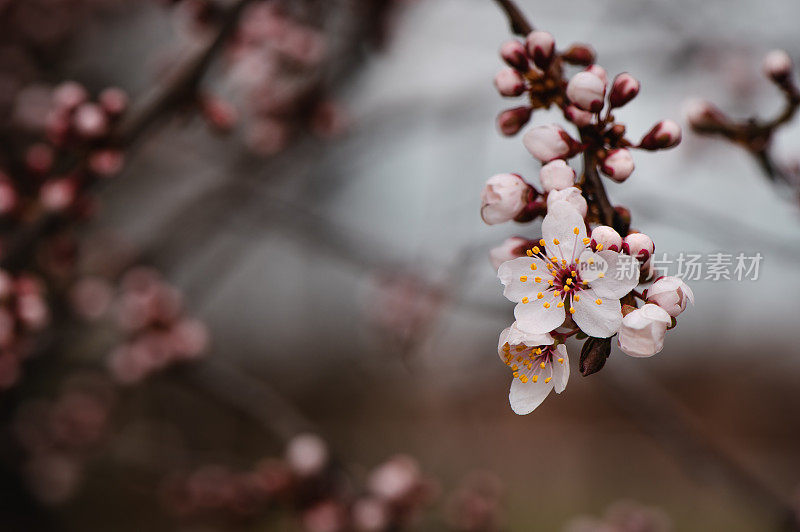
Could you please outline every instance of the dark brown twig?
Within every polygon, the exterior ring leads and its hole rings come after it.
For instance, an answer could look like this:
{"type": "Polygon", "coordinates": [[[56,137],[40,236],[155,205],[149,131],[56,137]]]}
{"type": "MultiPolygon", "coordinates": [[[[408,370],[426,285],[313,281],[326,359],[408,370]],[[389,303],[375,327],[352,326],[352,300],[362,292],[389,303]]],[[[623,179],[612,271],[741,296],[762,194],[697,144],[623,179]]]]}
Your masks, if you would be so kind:
{"type": "Polygon", "coordinates": [[[506,14],[509,21],[512,33],[524,37],[534,30],[533,26],[529,22],[513,1],[509,0],[495,0],[499,6],[503,9],[506,14]]]}

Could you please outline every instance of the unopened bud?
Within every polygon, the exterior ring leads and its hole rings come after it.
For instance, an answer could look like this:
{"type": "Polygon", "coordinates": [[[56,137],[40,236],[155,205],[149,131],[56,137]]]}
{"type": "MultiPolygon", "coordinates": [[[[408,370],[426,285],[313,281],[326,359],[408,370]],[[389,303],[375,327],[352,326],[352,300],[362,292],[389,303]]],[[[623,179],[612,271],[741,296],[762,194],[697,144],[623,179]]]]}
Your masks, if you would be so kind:
{"type": "Polygon", "coordinates": [[[562,190],[554,190],[547,195],[547,205],[549,209],[556,201],[565,201],[580,213],[583,218],[587,215],[588,207],[586,200],[582,195],[580,189],[574,187],[570,187],[562,190]]]}
{"type": "Polygon", "coordinates": [[[580,128],[590,125],[594,116],[591,112],[580,109],[574,105],[568,105],[564,112],[565,118],[580,128]]]}
{"type": "Polygon", "coordinates": [[[782,83],[786,81],[792,72],[793,64],[791,59],[786,51],[777,49],[769,52],[764,58],[762,64],[762,68],[765,75],[777,83],[782,83]]]}
{"type": "Polygon", "coordinates": [[[555,55],[555,42],[554,37],[550,33],[543,31],[533,31],[527,36],[526,45],[528,54],[536,66],[545,72],[550,67],[555,55]]]}
{"type": "Polygon", "coordinates": [[[602,163],[601,168],[602,172],[610,177],[617,182],[623,182],[630,176],[634,169],[634,162],[631,153],[626,149],[615,149],[610,151],[602,163]]]}
{"type": "Polygon", "coordinates": [[[530,153],[540,161],[547,162],[557,159],[567,158],[572,156],[579,152],[582,148],[580,144],[569,136],[562,128],[553,124],[534,127],[527,131],[523,137],[523,143],[530,153]]]}
{"type": "Polygon", "coordinates": [[[584,71],[576,74],[571,78],[567,86],[566,93],[571,102],[579,108],[583,110],[596,113],[603,109],[606,85],[602,79],[592,72],[584,71]]]}
{"type": "Polygon", "coordinates": [[[105,112],[112,116],[119,116],[128,108],[129,98],[126,92],[118,88],[112,87],[104,90],[99,94],[98,101],[105,112]]]}
{"type": "Polygon", "coordinates": [[[651,238],[643,233],[631,233],[624,238],[622,246],[622,251],[644,263],[648,260],[654,251],[655,247],[651,238]]]}
{"type": "Polygon", "coordinates": [[[74,109],[79,105],[88,100],[88,93],[84,87],[78,83],[73,81],[66,81],[57,86],[54,90],[53,95],[53,102],[56,108],[61,110],[70,111],[74,109]]]}
{"type": "Polygon", "coordinates": [[[715,106],[709,102],[698,98],[694,98],[686,101],[684,105],[684,112],[687,120],[692,128],[700,131],[726,126],[729,122],[728,118],[715,106]]]}
{"type": "Polygon", "coordinates": [[[623,106],[636,97],[640,89],[640,82],[628,73],[621,73],[614,79],[609,96],[609,103],[611,108],[618,108],[623,106]]]}
{"type": "Polygon", "coordinates": [[[507,222],[514,219],[523,212],[527,203],[536,196],[536,191],[519,174],[497,174],[488,179],[481,194],[481,217],[486,224],[491,225],[507,222]]]}
{"type": "Polygon", "coordinates": [[[587,66],[594,63],[596,55],[594,50],[589,44],[573,44],[561,55],[562,59],[566,62],[575,65],[587,66]]]}
{"type": "Polygon", "coordinates": [[[643,149],[652,150],[667,149],[675,146],[681,141],[681,128],[677,123],[671,120],[667,119],[656,124],[641,140],[638,147],[643,149]]]}
{"type": "Polygon", "coordinates": [[[616,230],[609,226],[598,226],[591,230],[590,239],[591,237],[590,246],[595,251],[609,250],[618,252],[622,250],[623,239],[616,230]]]}
{"type": "Polygon", "coordinates": [[[78,134],[87,138],[97,138],[103,136],[108,131],[108,122],[106,114],[101,107],[93,103],[84,103],[77,108],[73,117],[73,125],[78,134]]]}
{"type": "Polygon", "coordinates": [[[582,375],[587,376],[599,371],[604,367],[605,363],[611,352],[611,338],[601,338],[589,337],[582,346],[579,367],[582,375]]]}
{"type": "Polygon", "coordinates": [[[575,182],[576,173],[563,159],[557,159],[543,166],[540,171],[540,181],[544,192],[550,192],[556,190],[562,190],[573,186],[575,182]]]}
{"type": "Polygon", "coordinates": [[[532,110],[530,107],[524,106],[504,110],[497,116],[497,127],[503,135],[510,136],[514,135],[520,131],[529,121],[531,116],[532,110]]]}
{"type": "Polygon", "coordinates": [[[500,54],[503,60],[511,67],[521,72],[527,72],[529,68],[528,58],[526,52],[525,46],[517,40],[510,40],[503,44],[500,50],[500,54]]]}
{"type": "Polygon", "coordinates": [[[503,96],[511,97],[521,95],[525,89],[525,83],[518,71],[511,68],[505,68],[499,72],[495,77],[494,83],[499,93],[503,96]]]}
{"type": "Polygon", "coordinates": [[[602,66],[595,64],[591,64],[584,70],[595,75],[602,80],[605,85],[609,84],[608,83],[608,77],[607,72],[602,66]]]}

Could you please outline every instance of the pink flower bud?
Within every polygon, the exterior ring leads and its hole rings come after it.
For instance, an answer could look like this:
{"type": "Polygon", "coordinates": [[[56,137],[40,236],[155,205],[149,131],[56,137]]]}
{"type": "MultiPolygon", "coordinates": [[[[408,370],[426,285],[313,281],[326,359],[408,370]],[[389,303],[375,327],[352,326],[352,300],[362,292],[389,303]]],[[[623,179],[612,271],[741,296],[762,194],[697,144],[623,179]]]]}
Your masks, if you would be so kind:
{"type": "Polygon", "coordinates": [[[681,141],[681,128],[677,123],[671,120],[667,119],[656,124],[642,139],[638,147],[643,149],[652,150],[667,149],[675,146],[681,141]]]}
{"type": "Polygon", "coordinates": [[[603,107],[603,101],[605,94],[606,85],[604,81],[592,72],[584,71],[576,74],[571,78],[567,86],[566,93],[571,102],[578,107],[586,111],[599,112],[603,107]]]}
{"type": "Polygon", "coordinates": [[[543,31],[533,31],[526,37],[526,46],[528,54],[536,66],[545,72],[551,64],[554,57],[555,47],[555,42],[554,38],[550,33],[543,31]]]}
{"type": "Polygon", "coordinates": [[[503,60],[511,67],[522,72],[527,72],[529,68],[528,58],[526,54],[525,46],[517,40],[510,40],[503,44],[500,51],[500,54],[503,60]]]}
{"type": "Polygon", "coordinates": [[[624,317],[618,335],[619,345],[626,354],[636,357],[649,357],[663,350],[663,344],[666,331],[672,320],[669,314],[659,306],[652,304],[645,304],[644,306],[629,313],[624,317]]]}
{"type": "Polygon", "coordinates": [[[235,106],[228,102],[222,99],[212,95],[204,95],[200,101],[200,105],[203,116],[214,129],[221,132],[228,132],[234,127],[238,119],[238,112],[235,106]]]}
{"type": "Polygon", "coordinates": [[[511,68],[506,68],[497,73],[494,83],[499,93],[503,96],[511,97],[521,95],[525,89],[525,84],[523,79],[519,72],[511,68]]]}
{"type": "Polygon", "coordinates": [[[108,124],[107,116],[101,107],[92,103],[84,103],[77,108],[73,117],[73,124],[77,132],[82,136],[88,138],[97,138],[102,136],[107,132],[108,124]]]}
{"type": "Polygon", "coordinates": [[[119,116],[127,109],[129,102],[129,98],[126,92],[120,88],[110,87],[102,91],[99,96],[98,101],[105,112],[112,116],[119,116]]]}
{"type": "Polygon", "coordinates": [[[631,233],[624,238],[622,246],[623,251],[643,263],[647,261],[654,251],[655,247],[651,238],[643,233],[631,233]]]}
{"type": "Polygon", "coordinates": [[[618,252],[622,250],[623,239],[612,227],[606,226],[596,226],[591,232],[591,238],[590,247],[595,251],[609,250],[618,252]]]}
{"type": "Polygon", "coordinates": [[[115,175],[120,172],[124,164],[124,155],[120,150],[107,149],[96,151],[91,153],[89,157],[89,166],[92,171],[102,177],[110,177],[115,175]]]}
{"type": "Polygon", "coordinates": [[[527,131],[523,137],[523,143],[530,153],[536,158],[544,162],[548,162],[556,159],[567,158],[580,151],[581,146],[565,132],[562,128],[554,124],[535,127],[527,131]]]}
{"type": "Polygon", "coordinates": [[[665,310],[671,317],[676,317],[685,310],[689,302],[694,303],[694,296],[690,287],[681,278],[670,276],[659,278],[647,291],[647,299],[649,303],[654,303],[665,310]]]}
{"type": "Polygon", "coordinates": [[[615,77],[609,96],[609,103],[611,108],[618,108],[623,106],[637,96],[640,89],[640,82],[628,73],[622,73],[615,77]]]}
{"type": "Polygon", "coordinates": [[[16,207],[18,202],[18,198],[16,190],[10,180],[3,178],[5,179],[0,179],[0,215],[5,215],[11,213],[16,207]]]}
{"type": "Polygon", "coordinates": [[[47,174],[51,169],[54,162],[54,156],[53,149],[45,143],[38,143],[28,147],[25,158],[26,165],[30,171],[40,174],[47,174]]]}
{"type": "Polygon", "coordinates": [[[610,151],[602,163],[601,171],[617,182],[623,182],[630,176],[634,169],[634,164],[633,159],[630,153],[627,149],[615,149],[610,151]]]}
{"type": "Polygon", "coordinates": [[[596,54],[593,48],[587,44],[572,44],[562,55],[562,59],[566,62],[575,65],[589,66],[595,61],[596,54]]]}
{"type": "Polygon", "coordinates": [[[530,107],[523,106],[505,110],[500,113],[497,118],[497,127],[503,135],[510,136],[514,135],[520,131],[522,127],[526,125],[530,119],[532,110],[530,107]]]}
{"type": "Polygon", "coordinates": [[[540,180],[544,192],[550,192],[554,190],[562,190],[573,186],[575,182],[576,173],[563,159],[557,159],[543,166],[540,171],[540,180]]]}
{"type": "Polygon", "coordinates": [[[44,208],[50,211],[61,211],[69,207],[75,199],[76,193],[76,187],[74,181],[68,178],[60,178],[51,180],[43,184],[40,189],[40,200],[44,208]]]}
{"type": "Polygon", "coordinates": [[[327,466],[329,458],[329,453],[327,445],[321,438],[313,434],[302,434],[292,438],[287,447],[286,454],[286,460],[290,467],[297,473],[302,476],[312,476],[318,474],[327,466]]]}
{"type": "Polygon", "coordinates": [[[88,100],[88,94],[85,88],[77,82],[71,81],[66,81],[57,86],[53,93],[53,102],[56,108],[64,110],[70,111],[88,100]]]}
{"type": "Polygon", "coordinates": [[[517,174],[499,174],[489,178],[481,194],[481,216],[484,222],[490,225],[511,221],[522,213],[532,194],[533,188],[517,174]]]}
{"type": "Polygon", "coordinates": [[[785,82],[793,70],[793,64],[791,58],[785,51],[776,49],[769,52],[764,58],[762,64],[762,68],[765,75],[777,83],[785,82]]]}
{"type": "Polygon", "coordinates": [[[547,197],[547,204],[549,209],[556,201],[566,201],[584,217],[586,216],[588,209],[587,203],[580,190],[575,187],[571,187],[561,190],[555,190],[549,193],[547,197]]]}
{"type": "Polygon", "coordinates": [[[602,67],[596,64],[591,64],[584,70],[595,75],[602,80],[605,85],[609,84],[608,83],[608,78],[607,71],[602,67]]]}
{"type": "Polygon", "coordinates": [[[715,106],[709,102],[697,98],[693,98],[686,101],[684,105],[684,113],[691,127],[698,130],[702,130],[711,129],[724,126],[729,122],[728,118],[715,106]]]}
{"type": "Polygon", "coordinates": [[[510,237],[504,241],[501,245],[490,250],[489,257],[492,265],[496,270],[502,263],[525,255],[525,251],[536,244],[522,237],[510,237]]]}
{"type": "Polygon", "coordinates": [[[574,105],[568,105],[564,112],[565,118],[573,123],[578,127],[581,128],[591,124],[594,116],[591,112],[582,110],[574,105]]]}

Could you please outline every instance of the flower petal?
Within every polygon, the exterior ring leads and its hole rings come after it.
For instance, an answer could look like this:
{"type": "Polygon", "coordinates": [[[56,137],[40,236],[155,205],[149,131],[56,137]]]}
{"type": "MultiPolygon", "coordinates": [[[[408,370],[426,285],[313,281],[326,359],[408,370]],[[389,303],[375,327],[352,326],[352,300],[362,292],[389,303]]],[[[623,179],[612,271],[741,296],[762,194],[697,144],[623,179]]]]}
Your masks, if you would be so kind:
{"type": "Polygon", "coordinates": [[[556,353],[554,353],[553,366],[553,378],[554,388],[557,394],[563,392],[567,384],[570,372],[568,355],[566,345],[562,344],[556,346],[556,353]],[[559,359],[563,359],[560,362],[559,359]]]}
{"type": "Polygon", "coordinates": [[[602,276],[590,281],[591,288],[601,297],[615,298],[619,299],[627,294],[638,285],[639,277],[639,263],[632,257],[608,250],[604,250],[597,253],[607,264],[606,270],[602,276]]]}
{"type": "Polygon", "coordinates": [[[532,299],[526,304],[521,302],[515,307],[514,314],[517,321],[517,327],[524,332],[535,334],[542,334],[549,333],[562,325],[565,319],[565,311],[564,307],[558,307],[556,304],[562,300],[559,298],[554,298],[549,292],[544,299],[532,299]]]}
{"type": "Polygon", "coordinates": [[[585,223],[582,216],[575,208],[565,201],[557,201],[548,206],[548,212],[542,223],[542,233],[546,249],[549,257],[555,256],[559,259],[564,259],[571,261],[582,252],[585,247],[582,240],[587,237],[585,223]]]}
{"type": "Polygon", "coordinates": [[[520,302],[523,297],[535,298],[537,293],[545,290],[548,286],[544,277],[550,278],[544,261],[535,257],[521,257],[503,263],[498,270],[498,277],[504,286],[504,296],[513,302],[520,302]],[[537,277],[540,281],[536,282],[537,277]]]}
{"type": "Polygon", "coordinates": [[[506,353],[503,349],[506,343],[512,348],[518,345],[524,345],[530,347],[535,347],[553,344],[554,340],[550,334],[532,334],[520,330],[515,322],[500,333],[498,344],[498,354],[501,360],[505,363],[506,359],[506,353]]]}
{"type": "Polygon", "coordinates": [[[602,273],[604,277],[608,269],[608,264],[599,254],[594,252],[587,248],[586,250],[582,252],[578,258],[577,268],[580,275],[581,281],[591,282],[599,278],[602,273]]]}
{"type": "Polygon", "coordinates": [[[535,383],[532,379],[525,383],[521,382],[518,378],[514,378],[510,388],[509,397],[509,402],[512,409],[517,415],[525,415],[530,413],[540,405],[549,394],[554,386],[555,379],[550,380],[547,384],[543,378],[539,378],[535,383]]]}
{"type": "Polygon", "coordinates": [[[580,300],[571,302],[576,311],[572,316],[575,322],[585,334],[598,338],[605,338],[613,336],[618,330],[622,321],[621,305],[619,299],[601,297],[592,289],[590,288],[579,292],[580,300]]]}

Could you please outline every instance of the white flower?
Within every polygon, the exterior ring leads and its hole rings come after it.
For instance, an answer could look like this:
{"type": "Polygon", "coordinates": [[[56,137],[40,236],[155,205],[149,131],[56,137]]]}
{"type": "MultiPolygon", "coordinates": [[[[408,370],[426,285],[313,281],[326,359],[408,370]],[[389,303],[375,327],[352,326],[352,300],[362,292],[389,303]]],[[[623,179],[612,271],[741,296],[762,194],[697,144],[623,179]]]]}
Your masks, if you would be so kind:
{"type": "Polygon", "coordinates": [[[558,159],[543,166],[540,171],[540,181],[545,192],[549,192],[555,190],[561,190],[574,186],[576,174],[574,170],[562,159],[558,159]]]}
{"type": "Polygon", "coordinates": [[[619,330],[618,340],[621,348],[626,354],[636,357],[647,357],[652,356],[662,350],[666,330],[673,320],[668,313],[658,305],[648,303],[626,315],[619,330]]]}
{"type": "Polygon", "coordinates": [[[499,267],[498,276],[504,286],[504,296],[516,304],[515,315],[519,329],[532,334],[549,333],[563,324],[568,311],[577,325],[587,335],[600,338],[609,337],[616,333],[622,321],[620,298],[629,293],[638,283],[638,265],[628,257],[616,252],[607,250],[591,252],[583,218],[568,202],[560,201],[550,205],[542,224],[543,239],[528,252],[528,256],[508,261],[499,267]]]}
{"type": "Polygon", "coordinates": [[[514,219],[525,207],[531,187],[517,174],[499,174],[489,178],[481,194],[482,205],[481,210],[481,216],[484,222],[490,225],[506,222],[514,219]]]}
{"type": "Polygon", "coordinates": [[[559,201],[565,201],[578,211],[583,218],[587,215],[588,207],[586,200],[582,195],[580,189],[573,187],[569,187],[562,190],[554,190],[548,194],[547,199],[548,211],[551,205],[559,201]]]}
{"type": "Polygon", "coordinates": [[[690,287],[680,278],[672,276],[667,276],[659,279],[647,290],[647,298],[648,302],[654,303],[665,310],[670,316],[675,317],[686,309],[688,302],[694,303],[694,296],[690,287]]]}
{"type": "Polygon", "coordinates": [[[541,161],[546,162],[567,157],[572,155],[576,143],[563,129],[556,125],[542,125],[530,129],[523,135],[523,143],[526,148],[532,155],[541,161]]]}
{"type": "Polygon", "coordinates": [[[504,241],[501,245],[494,248],[490,251],[490,261],[495,269],[499,268],[500,265],[505,262],[524,255],[526,246],[529,247],[527,239],[520,237],[510,237],[504,241]]]}
{"type": "Polygon", "coordinates": [[[515,323],[500,334],[498,349],[498,353],[502,361],[512,369],[514,378],[509,393],[509,400],[512,410],[519,415],[528,414],[540,405],[554,388],[557,394],[565,389],[569,376],[569,362],[566,347],[563,343],[553,347],[554,339],[548,334],[533,334],[522,332],[515,323]]]}
{"type": "Polygon", "coordinates": [[[593,72],[583,71],[574,75],[570,80],[567,86],[566,91],[567,96],[571,102],[579,108],[585,111],[598,112],[602,109],[605,95],[606,86],[606,82],[593,72]]]}

